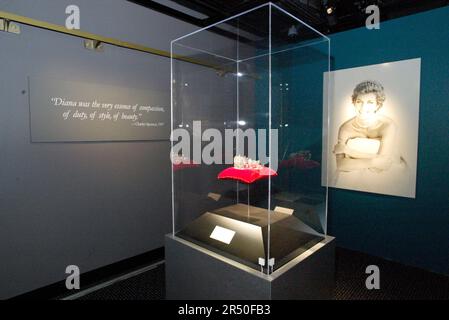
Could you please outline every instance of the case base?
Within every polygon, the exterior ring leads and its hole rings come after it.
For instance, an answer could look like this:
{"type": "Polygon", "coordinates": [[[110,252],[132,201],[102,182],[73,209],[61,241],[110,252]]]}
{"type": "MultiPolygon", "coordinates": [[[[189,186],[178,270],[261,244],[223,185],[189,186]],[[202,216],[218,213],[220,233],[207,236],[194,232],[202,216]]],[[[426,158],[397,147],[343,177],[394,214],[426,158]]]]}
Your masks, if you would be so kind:
{"type": "Polygon", "coordinates": [[[166,273],[166,298],[172,300],[285,300],[334,299],[335,275],[335,238],[329,236],[269,275],[264,274],[249,267],[170,234],[165,239],[166,273]]]}
{"type": "Polygon", "coordinates": [[[294,215],[275,211],[270,212],[266,209],[240,203],[208,211],[190,223],[175,235],[187,241],[195,244],[253,268],[257,271],[259,270],[259,258],[268,258],[268,247],[270,252],[270,258],[274,258],[276,262],[274,269],[276,270],[301,253],[309,249],[324,239],[323,237],[305,224],[294,215]],[[235,233],[230,242],[218,241],[210,236],[218,225],[235,233]],[[271,235],[269,245],[268,243],[269,234],[271,235]]]}

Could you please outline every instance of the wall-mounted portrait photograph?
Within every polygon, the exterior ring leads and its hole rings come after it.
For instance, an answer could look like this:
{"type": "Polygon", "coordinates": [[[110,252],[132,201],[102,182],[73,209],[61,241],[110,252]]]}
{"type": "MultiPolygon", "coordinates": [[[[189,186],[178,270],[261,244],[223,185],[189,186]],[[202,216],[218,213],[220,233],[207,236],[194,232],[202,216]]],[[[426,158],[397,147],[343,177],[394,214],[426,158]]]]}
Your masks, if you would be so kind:
{"type": "Polygon", "coordinates": [[[341,70],[325,73],[324,78],[325,97],[329,100],[329,116],[328,131],[323,144],[323,155],[327,154],[327,162],[323,167],[323,185],[327,184],[331,187],[352,190],[411,198],[415,198],[418,144],[420,81],[421,59],[407,60],[341,70]]]}

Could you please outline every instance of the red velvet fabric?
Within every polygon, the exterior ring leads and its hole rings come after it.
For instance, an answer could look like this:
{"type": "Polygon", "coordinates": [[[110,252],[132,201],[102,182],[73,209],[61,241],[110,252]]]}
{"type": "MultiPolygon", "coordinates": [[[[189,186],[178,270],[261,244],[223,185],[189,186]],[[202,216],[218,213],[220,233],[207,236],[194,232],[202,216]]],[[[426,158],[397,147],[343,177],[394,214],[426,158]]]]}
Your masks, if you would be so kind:
{"type": "Polygon", "coordinates": [[[258,180],[272,176],[277,176],[277,172],[269,168],[264,167],[260,170],[252,169],[239,169],[231,167],[224,170],[218,175],[218,179],[231,179],[240,181],[249,184],[253,183],[258,180]]]}

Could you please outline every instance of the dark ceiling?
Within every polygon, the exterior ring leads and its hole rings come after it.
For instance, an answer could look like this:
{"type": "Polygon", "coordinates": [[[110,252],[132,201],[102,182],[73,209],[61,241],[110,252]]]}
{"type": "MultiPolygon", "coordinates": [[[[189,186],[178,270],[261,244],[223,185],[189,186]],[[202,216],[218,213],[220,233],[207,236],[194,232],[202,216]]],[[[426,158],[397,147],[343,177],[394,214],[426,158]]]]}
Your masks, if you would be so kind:
{"type": "MultiPolygon", "coordinates": [[[[323,33],[328,34],[363,26],[368,16],[365,12],[365,8],[372,4],[378,5],[380,9],[381,21],[383,21],[432,9],[448,5],[449,0],[322,0],[273,0],[271,2],[286,10],[323,33]],[[328,7],[332,7],[332,14],[327,13],[328,7]]],[[[201,27],[205,27],[269,1],[263,0],[140,0],[127,0],[129,1],[160,12],[201,27]]],[[[215,32],[226,36],[235,37],[233,31],[215,28],[215,32]]],[[[257,35],[257,30],[253,27],[259,24],[255,21],[245,29],[242,25],[241,28],[248,32],[257,35]]],[[[286,38],[289,30],[283,30],[286,38]]]]}

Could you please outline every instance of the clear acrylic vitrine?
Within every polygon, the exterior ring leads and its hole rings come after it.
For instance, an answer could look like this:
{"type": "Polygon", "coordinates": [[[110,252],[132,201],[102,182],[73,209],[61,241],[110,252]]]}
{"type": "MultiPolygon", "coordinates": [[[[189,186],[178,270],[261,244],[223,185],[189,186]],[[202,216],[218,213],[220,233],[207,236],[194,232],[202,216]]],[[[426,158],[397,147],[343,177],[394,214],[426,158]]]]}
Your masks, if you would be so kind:
{"type": "Polygon", "coordinates": [[[300,254],[322,241],[327,231],[327,182],[321,175],[326,155],[321,152],[326,134],[327,97],[323,97],[323,76],[329,69],[329,39],[314,29],[276,5],[268,3],[177,39],[171,42],[172,130],[172,151],[173,235],[267,274],[274,272],[300,254]]]}

